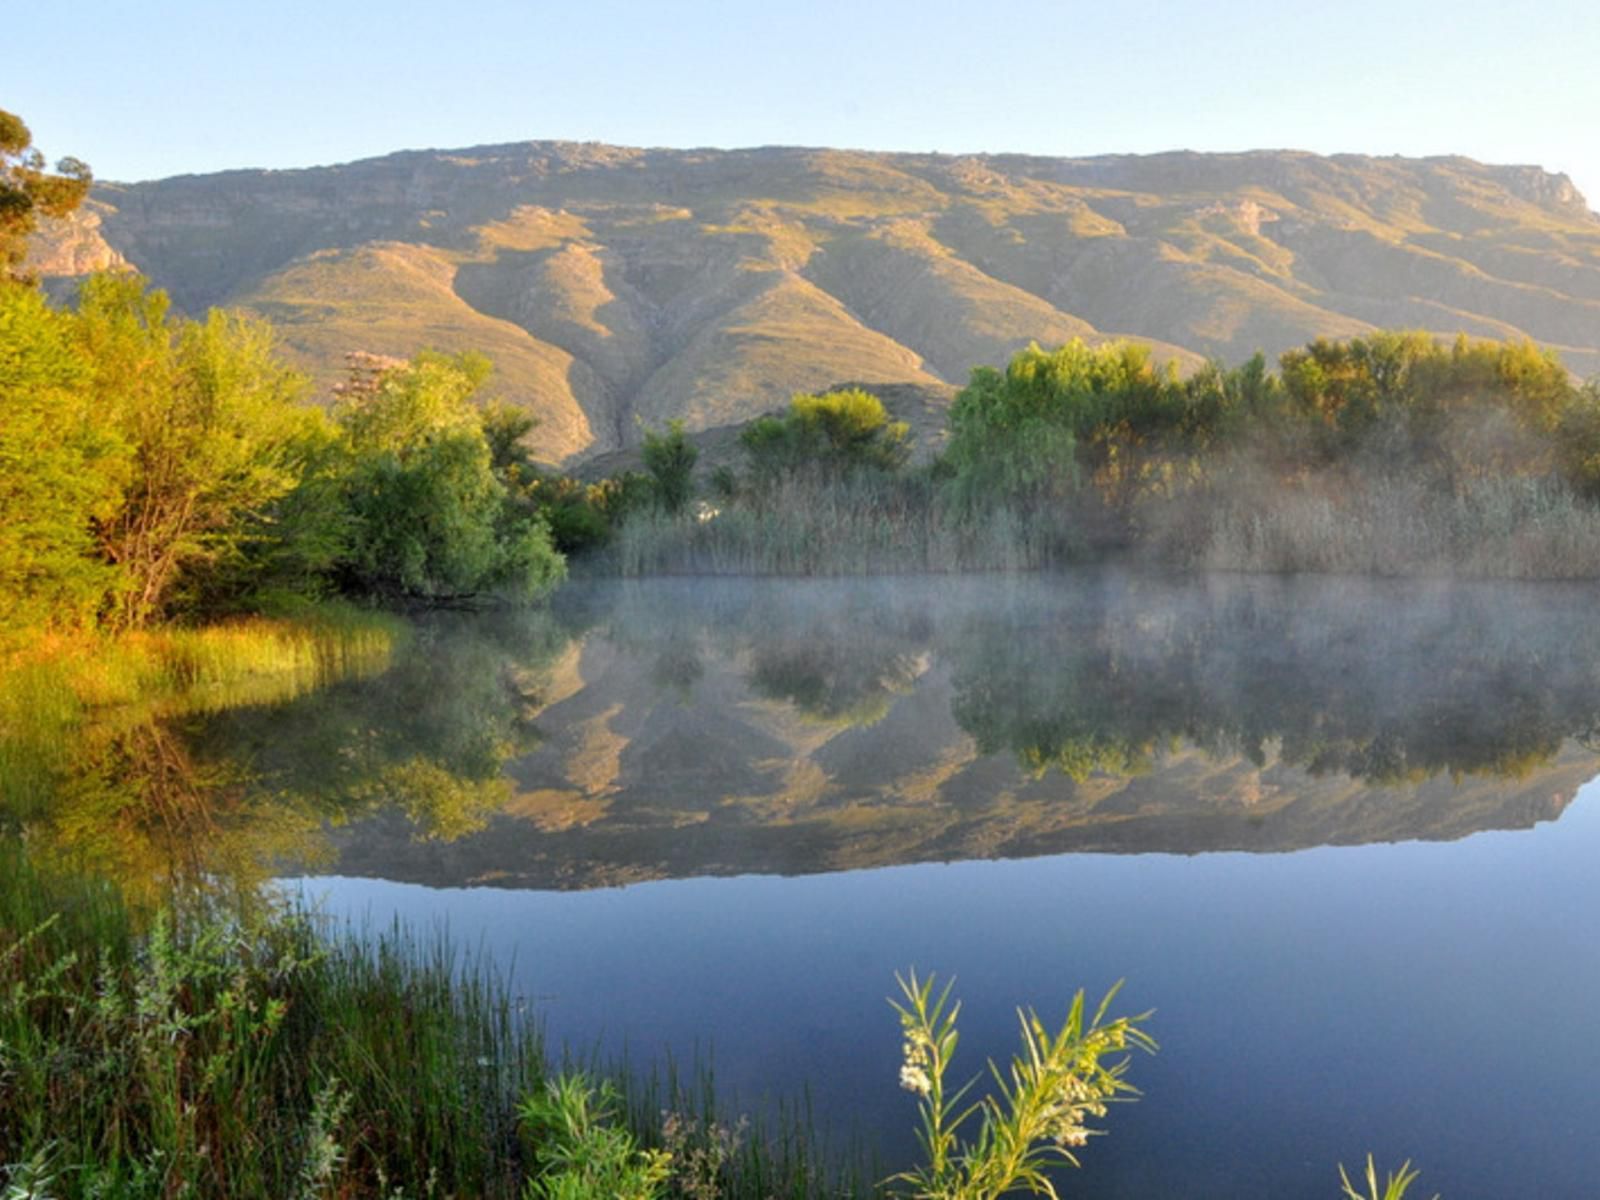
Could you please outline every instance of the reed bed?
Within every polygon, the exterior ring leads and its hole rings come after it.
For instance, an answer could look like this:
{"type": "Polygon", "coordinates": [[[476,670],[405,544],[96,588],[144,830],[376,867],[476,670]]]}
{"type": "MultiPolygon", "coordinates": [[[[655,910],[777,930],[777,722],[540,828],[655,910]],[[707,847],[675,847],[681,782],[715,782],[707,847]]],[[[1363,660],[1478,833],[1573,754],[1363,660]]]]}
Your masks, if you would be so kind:
{"type": "Polygon", "coordinates": [[[819,576],[1036,570],[1120,557],[1186,570],[1539,580],[1600,579],[1600,509],[1557,478],[1519,475],[1470,479],[1452,489],[1418,480],[1357,473],[1269,483],[1227,476],[1171,494],[1155,492],[1111,509],[1089,496],[1032,507],[1001,501],[963,512],[944,503],[934,485],[918,480],[788,480],[763,495],[677,514],[648,510],[631,515],[590,570],[633,577],[657,575],[754,575],[819,576]]]}
{"type": "Polygon", "coordinates": [[[1451,576],[1488,579],[1568,580],[1600,578],[1600,511],[1556,480],[1524,477],[1478,479],[1452,493],[1401,480],[1368,480],[1341,493],[1321,488],[1286,489],[1272,494],[1270,503],[1224,501],[1203,512],[1185,539],[1153,543],[1152,553],[1191,568],[1256,572],[1304,572],[1408,577],[1451,576]]]}
{"type": "Polygon", "coordinates": [[[1082,556],[1078,530],[1071,524],[1043,520],[1011,505],[998,505],[975,517],[947,508],[924,481],[857,479],[830,481],[793,479],[777,482],[755,502],[744,501],[672,515],[654,509],[630,515],[599,567],[626,576],[665,575],[848,575],[1037,569],[1082,556]]]}

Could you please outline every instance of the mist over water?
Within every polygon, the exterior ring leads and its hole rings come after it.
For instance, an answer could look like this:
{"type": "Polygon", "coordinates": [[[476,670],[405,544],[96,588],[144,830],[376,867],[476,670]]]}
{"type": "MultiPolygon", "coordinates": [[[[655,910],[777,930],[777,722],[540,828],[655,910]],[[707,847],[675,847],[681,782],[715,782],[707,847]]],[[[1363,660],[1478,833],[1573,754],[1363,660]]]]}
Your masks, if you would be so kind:
{"type": "MultiPolygon", "coordinates": [[[[1481,828],[1521,827],[1556,816],[1592,769],[1585,745],[1600,718],[1600,632],[1581,588],[1390,584],[1227,577],[1182,582],[1146,575],[1090,573],[1046,577],[834,582],[692,581],[602,585],[569,594],[555,619],[573,633],[532,685],[528,735],[539,744],[506,761],[514,795],[477,836],[422,844],[394,817],[338,834],[341,871],[444,884],[580,887],[686,875],[825,871],[919,861],[1022,856],[1076,849],[1124,851],[1286,850],[1327,843],[1454,838],[1481,828]]],[[[383,688],[356,689],[382,704],[383,688]]]]}

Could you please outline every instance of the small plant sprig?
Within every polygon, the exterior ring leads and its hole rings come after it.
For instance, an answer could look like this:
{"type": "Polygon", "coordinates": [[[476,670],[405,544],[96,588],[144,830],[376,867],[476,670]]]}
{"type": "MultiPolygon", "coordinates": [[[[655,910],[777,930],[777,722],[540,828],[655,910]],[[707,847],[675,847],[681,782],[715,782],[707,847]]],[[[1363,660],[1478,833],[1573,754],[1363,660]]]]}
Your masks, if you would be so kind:
{"type": "MultiPolygon", "coordinates": [[[[1412,1168],[1409,1160],[1405,1161],[1396,1172],[1389,1173],[1381,1190],[1379,1184],[1373,1156],[1368,1154],[1366,1164],[1365,1180],[1368,1188],[1366,1192],[1357,1191],[1351,1182],[1342,1164],[1338,1167],[1344,1196],[1348,1200],[1402,1200],[1410,1186],[1418,1177],[1420,1173],[1412,1168]]],[[[1440,1200],[1437,1193],[1432,1200],[1440,1200]]]]}
{"type": "Polygon", "coordinates": [[[620,1096],[608,1080],[595,1086],[585,1074],[574,1072],[556,1077],[525,1099],[518,1112],[532,1143],[538,1171],[525,1187],[525,1200],[658,1200],[671,1174],[671,1155],[662,1151],[639,1149],[632,1134],[620,1124],[620,1096]]]}
{"type": "Polygon", "coordinates": [[[893,1180],[910,1186],[915,1200],[985,1200],[1024,1191],[1060,1200],[1047,1171],[1055,1165],[1079,1165],[1074,1152],[1096,1133],[1085,1122],[1106,1116],[1106,1103],[1138,1094],[1124,1078],[1129,1059],[1109,1057],[1132,1047],[1153,1053],[1157,1045],[1142,1027],[1150,1013],[1107,1020],[1107,1012],[1121,985],[1114,986],[1089,1016],[1083,991],[1076,993],[1062,1026],[1052,1034],[1032,1010],[1018,1010],[1023,1047],[1005,1073],[990,1059],[995,1091],[963,1105],[977,1078],[949,1091],[945,1079],[958,1042],[959,1002],[951,1003],[949,982],[935,994],[933,974],[919,980],[914,970],[896,980],[905,1002],[890,1001],[900,1018],[904,1038],[900,1085],[920,1096],[921,1124],[918,1134],[927,1162],[893,1180]],[[971,1142],[961,1141],[961,1128],[975,1118],[978,1132],[971,1142]]]}

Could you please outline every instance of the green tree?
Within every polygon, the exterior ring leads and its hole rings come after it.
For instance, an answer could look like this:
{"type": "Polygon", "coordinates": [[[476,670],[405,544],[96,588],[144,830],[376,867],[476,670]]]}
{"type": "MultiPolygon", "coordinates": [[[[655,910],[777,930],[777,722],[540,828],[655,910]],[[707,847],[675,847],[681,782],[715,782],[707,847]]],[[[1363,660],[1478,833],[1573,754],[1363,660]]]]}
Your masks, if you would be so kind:
{"type": "Polygon", "coordinates": [[[1148,347],[1122,341],[1091,347],[1076,339],[1050,352],[1034,344],[1016,354],[1003,373],[987,367],[975,368],[969,386],[956,397],[949,414],[950,436],[944,457],[953,497],[966,510],[1004,499],[1031,505],[1075,495],[1084,482],[1105,471],[1112,483],[1122,480],[1129,451],[1166,442],[1183,431],[1191,408],[1187,394],[1174,372],[1157,370],[1148,347]]]}
{"type": "Polygon", "coordinates": [[[564,575],[564,561],[552,546],[544,520],[517,506],[494,470],[495,452],[473,399],[489,374],[488,362],[480,356],[424,352],[405,365],[358,359],[335,417],[347,436],[350,461],[345,487],[350,517],[350,542],[343,568],[347,584],[393,598],[441,602],[464,602],[490,590],[527,598],[542,594],[564,575]]]}
{"type": "Polygon", "coordinates": [[[32,135],[26,124],[16,115],[0,109],[0,278],[17,277],[27,252],[27,241],[40,216],[61,217],[76,209],[87,196],[93,178],[87,165],[72,157],[61,159],[51,174],[42,153],[32,147],[32,135]]]}
{"type": "Polygon", "coordinates": [[[1037,404],[1018,404],[1008,375],[988,367],[975,368],[968,386],[958,395],[949,413],[949,437],[940,468],[948,479],[948,491],[959,509],[970,512],[998,503],[1017,501],[1032,504],[1077,490],[1076,438],[1071,428],[1037,404]]]}
{"type": "Polygon", "coordinates": [[[865,471],[891,472],[901,468],[910,456],[909,425],[892,421],[879,398],[861,389],[847,389],[818,395],[796,393],[783,416],[759,418],[740,437],[752,471],[760,477],[801,470],[837,476],[865,471]]]}
{"type": "Polygon", "coordinates": [[[480,422],[491,452],[491,464],[496,476],[511,488],[532,480],[538,473],[526,441],[526,436],[538,426],[537,418],[501,400],[486,406],[481,411],[480,422]]]}
{"type": "Polygon", "coordinates": [[[658,502],[668,513],[677,513],[685,507],[693,494],[693,470],[698,457],[698,449],[688,440],[682,420],[669,421],[666,432],[646,431],[642,449],[644,464],[651,477],[658,502]]]}
{"type": "Polygon", "coordinates": [[[0,284],[0,641],[17,638],[43,625],[79,623],[92,619],[105,596],[115,588],[117,573],[98,556],[92,532],[95,523],[108,520],[114,512],[126,466],[125,448],[117,436],[96,421],[89,388],[92,367],[75,336],[75,318],[51,309],[41,295],[31,289],[0,284]]]}
{"type": "Polygon", "coordinates": [[[97,416],[118,434],[128,452],[127,473],[118,506],[95,524],[99,551],[122,575],[111,613],[113,624],[136,627],[166,613],[173,596],[205,573],[235,564],[253,540],[266,535],[257,519],[297,487],[300,452],[321,418],[302,403],[307,383],[276,356],[270,327],[240,315],[214,310],[201,322],[170,318],[166,295],[132,276],[100,275],[82,288],[77,327],[82,352],[92,366],[89,393],[97,416]]]}

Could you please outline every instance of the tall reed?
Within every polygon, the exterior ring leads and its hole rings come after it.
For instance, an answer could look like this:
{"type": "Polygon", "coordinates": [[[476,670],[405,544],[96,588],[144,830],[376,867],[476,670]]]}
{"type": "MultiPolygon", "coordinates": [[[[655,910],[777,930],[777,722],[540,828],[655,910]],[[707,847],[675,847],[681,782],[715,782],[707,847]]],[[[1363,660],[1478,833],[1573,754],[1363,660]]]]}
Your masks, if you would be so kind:
{"type": "Polygon", "coordinates": [[[144,926],[106,884],[38,872],[15,841],[0,845],[0,1147],[0,1163],[33,1163],[55,1174],[54,1194],[65,1196],[296,1196],[317,1176],[320,1195],[516,1194],[523,1170],[515,1101],[543,1078],[543,1053],[535,1030],[482,963],[463,959],[441,939],[421,939],[397,927],[368,938],[321,938],[305,916],[286,911],[248,923],[205,905],[162,910],[144,926]]]}
{"type": "Polygon", "coordinates": [[[1600,511],[1558,480],[1530,477],[1475,479],[1450,492],[1405,480],[1364,478],[1345,488],[1306,484],[1247,499],[1222,498],[1193,506],[1181,537],[1152,540],[1149,553],[1187,567],[1260,572],[1306,572],[1395,576],[1454,576],[1513,579],[1600,579],[1600,511]]]}
{"type": "Polygon", "coordinates": [[[1076,527],[999,503],[976,517],[945,507],[925,479],[817,478],[793,477],[779,480],[758,497],[674,515],[652,509],[629,516],[599,567],[628,576],[663,574],[753,575],[843,575],[1037,569],[1082,555],[1076,527]]]}

